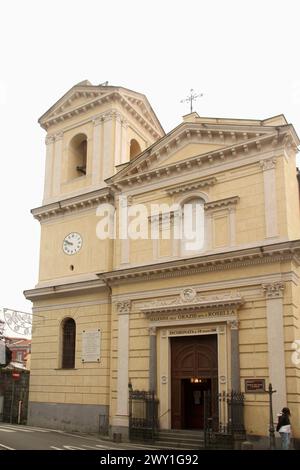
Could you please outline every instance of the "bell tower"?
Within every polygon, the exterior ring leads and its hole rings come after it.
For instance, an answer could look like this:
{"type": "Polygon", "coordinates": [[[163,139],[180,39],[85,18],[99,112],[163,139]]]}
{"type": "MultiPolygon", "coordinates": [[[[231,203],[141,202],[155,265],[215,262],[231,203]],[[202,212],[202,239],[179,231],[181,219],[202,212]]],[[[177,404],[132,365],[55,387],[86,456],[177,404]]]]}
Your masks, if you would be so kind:
{"type": "Polygon", "coordinates": [[[46,142],[46,154],[45,177],[43,204],[44,205],[106,187],[105,180],[117,172],[119,165],[124,165],[165,134],[146,97],[139,93],[120,87],[102,85],[94,86],[87,80],[76,84],[39,119],[40,125],[47,131],[46,142]]]}

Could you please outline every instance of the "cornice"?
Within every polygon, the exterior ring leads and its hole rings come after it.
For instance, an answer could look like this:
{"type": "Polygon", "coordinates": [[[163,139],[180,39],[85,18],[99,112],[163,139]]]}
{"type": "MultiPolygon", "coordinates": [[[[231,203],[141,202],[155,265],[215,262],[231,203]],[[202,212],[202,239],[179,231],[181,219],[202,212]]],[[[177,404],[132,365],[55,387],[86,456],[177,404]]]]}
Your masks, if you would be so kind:
{"type": "Polygon", "coordinates": [[[102,188],[102,189],[94,191],[73,197],[65,199],[61,201],[42,206],[31,210],[32,215],[38,220],[42,222],[66,214],[70,214],[97,207],[100,203],[105,202],[113,202],[113,195],[110,188],[102,188]]]}
{"type": "Polygon", "coordinates": [[[293,260],[300,266],[300,240],[286,242],[246,249],[201,256],[201,257],[177,260],[143,266],[133,267],[100,274],[98,276],[110,284],[123,283],[142,281],[146,279],[155,279],[168,278],[203,272],[219,271],[244,267],[251,265],[267,264],[277,262],[293,260]]]}
{"type": "Polygon", "coordinates": [[[188,191],[193,190],[199,189],[207,186],[211,186],[215,184],[216,184],[217,180],[215,177],[211,177],[199,181],[195,181],[187,184],[178,185],[171,187],[166,190],[167,195],[172,195],[188,191]]]}
{"type": "MultiPolygon", "coordinates": [[[[80,89],[73,93],[75,98],[85,98],[85,103],[65,109],[61,106],[56,114],[41,118],[39,122],[44,129],[48,131],[51,127],[60,123],[67,123],[70,119],[83,114],[89,111],[96,109],[104,103],[110,102],[114,103],[118,100],[121,104],[133,118],[139,122],[156,140],[162,136],[162,132],[159,132],[156,124],[146,114],[148,113],[143,114],[137,107],[135,107],[131,101],[127,99],[117,90],[106,89],[105,92],[81,90],[80,89]]],[[[72,101],[70,97],[67,101],[70,105],[72,101]]]]}
{"type": "Polygon", "coordinates": [[[205,210],[209,210],[221,208],[226,207],[231,207],[235,205],[239,202],[239,196],[233,196],[235,197],[230,197],[213,201],[209,202],[206,202],[204,206],[205,210]]]}
{"type": "Polygon", "coordinates": [[[164,166],[156,166],[152,168],[153,160],[160,161],[160,153],[158,150],[148,151],[147,157],[137,165],[130,165],[118,174],[108,180],[116,190],[121,190],[135,186],[142,186],[156,181],[162,178],[172,177],[177,174],[182,173],[190,174],[197,171],[211,168],[218,164],[230,163],[239,160],[242,162],[245,157],[258,157],[267,150],[272,150],[284,140],[283,135],[278,136],[278,132],[260,136],[254,139],[238,143],[212,151],[190,157],[186,159],[168,164],[164,166]]]}
{"type": "Polygon", "coordinates": [[[42,287],[24,291],[24,295],[27,299],[32,301],[43,300],[50,297],[67,294],[78,295],[95,290],[97,291],[101,288],[107,288],[106,284],[100,279],[70,283],[59,285],[55,285],[47,287],[42,287]]]}
{"type": "Polygon", "coordinates": [[[186,300],[181,296],[171,299],[157,300],[145,303],[140,307],[140,311],[147,315],[151,315],[160,313],[185,312],[185,313],[202,310],[217,309],[219,310],[224,309],[237,309],[244,304],[244,299],[238,295],[234,296],[230,294],[225,294],[217,296],[205,296],[197,295],[192,299],[186,300]]]}

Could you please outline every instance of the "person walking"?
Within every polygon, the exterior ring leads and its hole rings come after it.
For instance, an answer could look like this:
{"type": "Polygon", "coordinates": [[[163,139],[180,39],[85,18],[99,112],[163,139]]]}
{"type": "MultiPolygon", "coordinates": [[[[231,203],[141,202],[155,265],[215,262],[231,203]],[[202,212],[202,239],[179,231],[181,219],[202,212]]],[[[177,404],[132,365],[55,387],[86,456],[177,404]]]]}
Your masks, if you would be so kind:
{"type": "Polygon", "coordinates": [[[281,448],[284,450],[288,450],[290,446],[291,428],[290,418],[291,414],[289,408],[285,407],[282,410],[281,414],[279,415],[278,422],[276,429],[276,431],[280,433],[281,439],[281,448]]]}

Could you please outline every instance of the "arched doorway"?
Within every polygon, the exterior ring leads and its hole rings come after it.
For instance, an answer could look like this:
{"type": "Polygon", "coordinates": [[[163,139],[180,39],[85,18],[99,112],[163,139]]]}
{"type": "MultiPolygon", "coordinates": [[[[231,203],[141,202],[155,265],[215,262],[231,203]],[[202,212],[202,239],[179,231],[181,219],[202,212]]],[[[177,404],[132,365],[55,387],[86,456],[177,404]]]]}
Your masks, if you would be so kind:
{"type": "MultiPolygon", "coordinates": [[[[204,419],[204,392],[208,391],[215,397],[218,390],[218,364],[217,341],[217,335],[212,334],[210,335],[186,336],[171,338],[171,410],[172,428],[179,429],[203,429],[204,419]]],[[[214,409],[211,410],[214,416],[217,412],[217,403],[212,399],[212,405],[214,409]]]]}

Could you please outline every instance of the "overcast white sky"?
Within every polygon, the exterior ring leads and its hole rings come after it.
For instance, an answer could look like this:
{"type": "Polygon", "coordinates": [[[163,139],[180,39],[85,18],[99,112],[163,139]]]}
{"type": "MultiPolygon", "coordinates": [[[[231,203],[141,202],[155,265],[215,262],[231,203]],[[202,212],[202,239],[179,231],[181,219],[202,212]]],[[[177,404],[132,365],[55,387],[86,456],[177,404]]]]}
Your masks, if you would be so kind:
{"type": "Polygon", "coordinates": [[[30,209],[41,205],[43,186],[45,149],[44,140],[45,133],[36,121],[49,107],[77,82],[88,78],[94,85],[108,80],[110,85],[119,85],[144,93],[148,98],[167,132],[181,122],[181,116],[189,112],[188,105],[180,103],[191,87],[205,95],[197,102],[196,111],[203,116],[254,118],[262,119],[283,112],[300,134],[299,2],[292,0],[279,1],[257,0],[245,1],[225,0],[196,1],[94,0],[11,0],[0,5],[0,39],[1,55],[0,66],[1,198],[1,277],[0,306],[31,312],[31,303],[24,299],[22,291],[32,287],[38,282],[39,225],[31,216],[30,209]]]}

